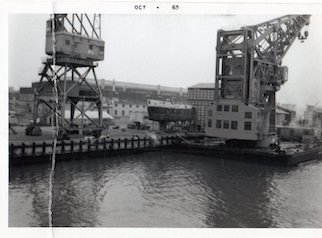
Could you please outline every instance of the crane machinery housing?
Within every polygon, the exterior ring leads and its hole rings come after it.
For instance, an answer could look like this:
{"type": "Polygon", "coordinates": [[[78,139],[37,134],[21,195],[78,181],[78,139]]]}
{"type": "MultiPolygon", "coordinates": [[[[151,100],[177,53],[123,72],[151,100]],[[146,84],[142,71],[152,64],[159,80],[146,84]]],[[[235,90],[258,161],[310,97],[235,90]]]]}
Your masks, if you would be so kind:
{"type": "Polygon", "coordinates": [[[280,88],[288,79],[288,68],[285,66],[281,66],[283,59],[297,37],[302,41],[308,37],[308,32],[301,33],[302,29],[310,23],[310,15],[287,15],[256,25],[244,27],[238,30],[233,30],[229,31],[219,30],[217,34],[217,43],[215,93],[214,103],[207,109],[207,115],[206,136],[225,138],[227,143],[245,143],[262,147],[266,147],[276,142],[275,112],[276,100],[276,93],[280,88]]]}
{"type": "Polygon", "coordinates": [[[46,24],[46,40],[45,51],[48,57],[43,62],[43,69],[39,72],[40,78],[34,93],[34,122],[33,126],[26,130],[27,134],[34,135],[40,129],[36,122],[40,118],[50,118],[50,123],[59,127],[59,133],[66,135],[76,132],[84,132],[84,130],[89,133],[100,134],[103,128],[102,121],[102,93],[96,76],[95,69],[99,65],[95,62],[104,60],[104,47],[105,43],[101,38],[101,18],[100,14],[53,14],[46,24]],[[89,111],[95,111],[98,115],[94,117],[89,111]],[[76,119],[82,123],[75,124],[76,119]],[[88,80],[91,74],[91,82],[88,80]]]}

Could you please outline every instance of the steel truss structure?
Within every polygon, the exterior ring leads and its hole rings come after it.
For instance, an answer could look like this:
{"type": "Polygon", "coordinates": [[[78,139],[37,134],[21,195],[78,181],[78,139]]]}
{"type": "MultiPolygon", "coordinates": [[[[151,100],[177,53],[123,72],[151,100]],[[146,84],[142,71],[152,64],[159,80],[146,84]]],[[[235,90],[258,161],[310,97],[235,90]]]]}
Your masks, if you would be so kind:
{"type": "MultiPolygon", "coordinates": [[[[307,31],[302,36],[301,31],[304,26],[309,24],[310,15],[287,15],[282,17],[275,19],[256,25],[244,27],[239,30],[226,31],[222,30],[218,30],[217,41],[215,103],[221,100],[238,100],[245,105],[257,108],[260,113],[260,125],[257,131],[257,138],[261,139],[268,135],[274,135],[275,131],[275,95],[281,85],[287,81],[287,67],[281,66],[283,57],[285,56],[295,39],[298,38],[303,41],[308,35],[307,31]]],[[[232,135],[230,138],[234,139],[232,135]]]]}
{"type": "Polygon", "coordinates": [[[87,14],[54,14],[47,23],[46,53],[50,56],[43,62],[44,66],[39,74],[41,77],[34,94],[34,123],[40,117],[46,118],[51,116],[51,123],[58,121],[59,133],[66,134],[70,134],[76,131],[99,135],[103,128],[102,117],[102,93],[96,76],[95,69],[98,65],[95,61],[104,59],[104,41],[101,40],[101,18],[99,14],[95,14],[91,17],[87,14]],[[93,111],[98,115],[93,117],[93,112],[89,116],[89,111],[93,111]],[[94,83],[88,81],[93,79],[94,83]]]}

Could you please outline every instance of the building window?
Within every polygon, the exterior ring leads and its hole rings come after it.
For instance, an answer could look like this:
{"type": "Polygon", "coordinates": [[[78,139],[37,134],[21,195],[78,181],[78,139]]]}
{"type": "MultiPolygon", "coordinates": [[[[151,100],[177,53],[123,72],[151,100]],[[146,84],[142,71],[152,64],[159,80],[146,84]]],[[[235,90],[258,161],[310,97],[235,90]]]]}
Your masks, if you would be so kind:
{"type": "Polygon", "coordinates": [[[230,106],[228,105],[224,105],[224,110],[225,112],[229,112],[230,106]]]}
{"type": "Polygon", "coordinates": [[[211,117],[212,117],[212,110],[208,110],[208,116],[211,117]]]}
{"type": "Polygon", "coordinates": [[[119,104],[115,103],[115,107],[119,106],[117,105],[119,104]]]}
{"type": "Polygon", "coordinates": [[[237,130],[238,128],[238,122],[236,121],[231,121],[231,129],[237,130]]]}
{"type": "Polygon", "coordinates": [[[110,114],[110,110],[108,108],[107,113],[110,114]]]}
{"type": "Polygon", "coordinates": [[[139,108],[139,105],[136,105],[137,108],[139,108]]]}
{"type": "Polygon", "coordinates": [[[89,50],[93,50],[93,45],[90,44],[89,46],[89,50]]]}
{"type": "Polygon", "coordinates": [[[125,106],[123,103],[122,107],[124,108],[125,106]]]}
{"type": "Polygon", "coordinates": [[[251,122],[245,122],[244,125],[244,130],[251,130],[251,122]]]}
{"type": "Polygon", "coordinates": [[[216,120],[216,128],[222,128],[222,121],[220,120],[216,120]]]}
{"type": "Polygon", "coordinates": [[[65,41],[65,45],[69,46],[70,44],[70,40],[66,39],[65,41]]]}
{"type": "Polygon", "coordinates": [[[145,105],[143,105],[143,108],[145,108],[145,105]]]}
{"type": "Polygon", "coordinates": [[[210,119],[208,119],[207,125],[208,127],[212,127],[212,120],[210,119]]]}
{"type": "Polygon", "coordinates": [[[232,112],[238,112],[238,105],[232,105],[232,112]]]}
{"type": "Polygon", "coordinates": [[[252,112],[245,112],[245,118],[251,119],[252,117],[252,112]]]}
{"type": "Polygon", "coordinates": [[[131,107],[129,108],[132,108],[132,104],[128,105],[131,107]]]}
{"type": "Polygon", "coordinates": [[[217,111],[222,111],[222,105],[217,105],[217,111]]]}
{"type": "Polygon", "coordinates": [[[125,114],[125,111],[123,109],[122,111],[122,116],[126,115],[125,114]]]}
{"type": "Polygon", "coordinates": [[[118,113],[117,109],[116,111],[115,109],[114,114],[117,115],[118,113]]]}
{"type": "Polygon", "coordinates": [[[225,129],[229,129],[229,121],[228,120],[224,120],[223,123],[223,128],[225,129]]]}

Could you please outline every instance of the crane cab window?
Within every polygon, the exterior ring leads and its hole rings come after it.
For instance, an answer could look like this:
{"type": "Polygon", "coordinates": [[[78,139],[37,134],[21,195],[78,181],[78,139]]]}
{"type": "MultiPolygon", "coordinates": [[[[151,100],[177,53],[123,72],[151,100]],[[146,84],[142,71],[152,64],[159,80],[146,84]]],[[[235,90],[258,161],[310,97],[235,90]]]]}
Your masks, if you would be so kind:
{"type": "Polygon", "coordinates": [[[245,118],[250,119],[252,118],[252,112],[245,112],[245,118]]]}
{"type": "Polygon", "coordinates": [[[238,128],[238,121],[231,121],[231,129],[237,130],[238,128]]]}
{"type": "Polygon", "coordinates": [[[217,111],[222,111],[222,105],[217,105],[217,111]]]}
{"type": "Polygon", "coordinates": [[[225,129],[229,129],[229,121],[228,120],[224,120],[223,123],[223,128],[225,129]]]}
{"type": "Polygon", "coordinates": [[[251,130],[251,125],[252,127],[251,122],[245,122],[244,125],[244,130],[251,130]]]}
{"type": "Polygon", "coordinates": [[[212,120],[210,119],[208,119],[207,125],[209,128],[212,127],[212,120]]]}
{"type": "Polygon", "coordinates": [[[220,120],[216,120],[216,128],[222,128],[222,121],[220,120]]]}
{"type": "Polygon", "coordinates": [[[47,33],[51,33],[52,29],[52,21],[50,20],[49,19],[46,23],[46,31],[47,33]]]}
{"type": "Polygon", "coordinates": [[[65,45],[69,46],[70,44],[70,40],[66,39],[65,41],[65,45]]]}
{"type": "Polygon", "coordinates": [[[225,112],[229,112],[230,110],[230,106],[228,105],[224,105],[224,110],[225,112]]]}

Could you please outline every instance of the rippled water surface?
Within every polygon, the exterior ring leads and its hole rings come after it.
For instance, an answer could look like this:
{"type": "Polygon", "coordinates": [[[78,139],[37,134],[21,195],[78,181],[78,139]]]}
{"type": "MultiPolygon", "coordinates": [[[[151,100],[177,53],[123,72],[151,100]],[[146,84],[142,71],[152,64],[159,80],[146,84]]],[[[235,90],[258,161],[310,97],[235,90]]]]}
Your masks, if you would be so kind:
{"type": "MultiPolygon", "coordinates": [[[[61,162],[56,164],[53,195],[53,226],[62,226],[143,227],[322,227],[322,162],[314,162],[301,165],[294,168],[280,168],[234,161],[229,161],[176,153],[146,153],[129,156],[61,162]]],[[[48,181],[50,168],[46,163],[13,168],[10,173],[9,192],[9,226],[48,226],[48,181]]]]}

